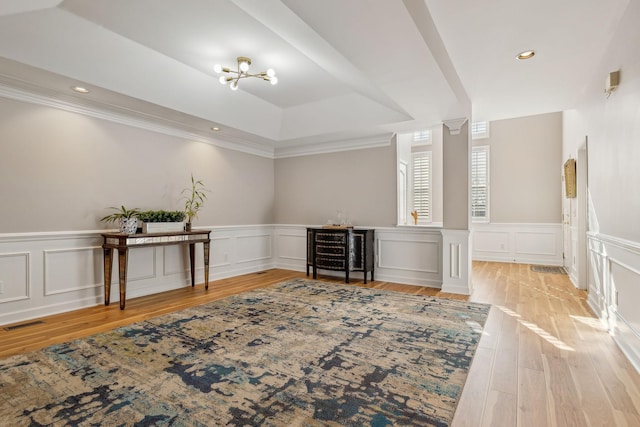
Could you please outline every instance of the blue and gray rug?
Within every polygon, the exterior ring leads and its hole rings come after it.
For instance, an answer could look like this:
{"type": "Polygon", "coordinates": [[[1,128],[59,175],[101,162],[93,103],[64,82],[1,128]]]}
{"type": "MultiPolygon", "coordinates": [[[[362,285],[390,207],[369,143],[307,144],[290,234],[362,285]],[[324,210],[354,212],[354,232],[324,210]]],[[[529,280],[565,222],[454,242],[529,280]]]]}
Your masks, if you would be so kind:
{"type": "Polygon", "coordinates": [[[0,360],[0,420],[9,426],[71,425],[134,426],[390,426],[394,425],[449,426],[489,310],[489,305],[405,294],[299,279],[264,288],[39,351],[0,360]]]}

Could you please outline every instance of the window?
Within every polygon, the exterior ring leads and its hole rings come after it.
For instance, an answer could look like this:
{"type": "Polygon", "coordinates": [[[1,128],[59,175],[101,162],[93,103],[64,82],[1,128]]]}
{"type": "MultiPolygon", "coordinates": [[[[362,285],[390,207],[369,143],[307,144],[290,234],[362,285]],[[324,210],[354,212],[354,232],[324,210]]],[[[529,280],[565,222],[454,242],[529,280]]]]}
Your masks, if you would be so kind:
{"type": "Polygon", "coordinates": [[[489,146],[472,147],[471,164],[471,213],[473,222],[489,222],[489,146]]]}
{"type": "Polygon", "coordinates": [[[424,131],[420,131],[414,132],[413,137],[413,146],[426,145],[430,145],[432,142],[432,130],[422,130],[424,131]]]}
{"type": "Polygon", "coordinates": [[[490,129],[489,122],[485,121],[479,122],[473,122],[471,125],[471,129],[472,139],[484,139],[489,138],[490,134],[490,129]]]}
{"type": "Polygon", "coordinates": [[[417,211],[418,217],[418,224],[430,223],[432,218],[431,211],[431,152],[417,152],[413,153],[412,162],[412,193],[413,211],[417,211]]]}

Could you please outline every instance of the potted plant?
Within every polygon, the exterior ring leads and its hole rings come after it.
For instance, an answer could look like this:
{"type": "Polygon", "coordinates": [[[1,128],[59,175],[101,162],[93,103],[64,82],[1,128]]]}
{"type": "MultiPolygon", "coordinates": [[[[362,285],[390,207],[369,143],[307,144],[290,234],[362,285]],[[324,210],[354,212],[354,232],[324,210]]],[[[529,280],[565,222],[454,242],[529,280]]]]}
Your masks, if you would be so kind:
{"type": "Polygon", "coordinates": [[[140,213],[140,210],[136,208],[131,209],[127,209],[123,204],[120,208],[114,207],[110,207],[108,208],[117,211],[100,219],[100,221],[107,222],[119,222],[120,232],[130,234],[135,234],[137,229],[137,224],[138,220],[137,217],[140,213]]]}
{"type": "Polygon", "coordinates": [[[166,232],[181,231],[185,228],[184,227],[185,212],[181,211],[151,210],[141,212],[138,216],[138,220],[142,222],[142,233],[166,232]]]}
{"type": "Polygon", "coordinates": [[[183,197],[185,200],[184,210],[187,220],[185,227],[185,231],[191,231],[192,220],[197,218],[198,212],[202,207],[207,197],[206,192],[208,191],[201,180],[196,180],[191,174],[191,188],[186,188],[182,191],[183,197]]]}

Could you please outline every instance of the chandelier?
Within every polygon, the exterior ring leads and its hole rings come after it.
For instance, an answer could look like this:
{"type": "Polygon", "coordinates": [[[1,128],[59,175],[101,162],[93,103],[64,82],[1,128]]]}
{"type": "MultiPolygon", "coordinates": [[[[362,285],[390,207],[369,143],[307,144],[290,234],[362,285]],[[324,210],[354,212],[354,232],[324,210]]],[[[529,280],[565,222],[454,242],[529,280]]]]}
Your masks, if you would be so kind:
{"type": "Polygon", "coordinates": [[[237,91],[239,80],[244,78],[253,77],[261,79],[269,82],[273,85],[277,84],[278,80],[273,69],[269,68],[268,70],[253,74],[249,72],[249,67],[251,64],[251,59],[247,57],[237,57],[237,70],[233,70],[227,67],[217,64],[214,67],[214,71],[219,74],[224,72],[224,74],[220,76],[219,81],[222,85],[229,83],[231,90],[237,91]]]}

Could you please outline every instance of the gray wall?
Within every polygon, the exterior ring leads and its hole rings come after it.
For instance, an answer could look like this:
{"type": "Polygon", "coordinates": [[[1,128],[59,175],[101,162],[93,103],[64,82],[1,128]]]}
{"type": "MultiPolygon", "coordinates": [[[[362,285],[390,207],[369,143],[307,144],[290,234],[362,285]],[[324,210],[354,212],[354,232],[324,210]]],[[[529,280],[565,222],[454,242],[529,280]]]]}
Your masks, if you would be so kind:
{"type": "Polygon", "coordinates": [[[274,194],[273,173],[273,160],[114,123],[57,109],[0,98],[0,233],[39,231],[91,230],[116,227],[97,221],[108,212],[105,207],[122,205],[144,209],[181,209],[180,192],[190,184],[190,174],[203,181],[210,190],[208,201],[195,222],[196,226],[255,224],[272,223],[274,194]]]}
{"type": "Polygon", "coordinates": [[[562,157],[562,113],[551,113],[539,115],[491,122],[490,138],[472,141],[474,146],[483,145],[490,145],[490,223],[560,223],[562,219],[562,191],[561,170],[563,162],[562,157]]]}
{"type": "MultiPolygon", "coordinates": [[[[346,211],[355,226],[394,226],[396,222],[396,159],[395,146],[273,160],[114,123],[57,109],[2,98],[0,102],[0,215],[0,233],[114,228],[97,220],[108,213],[106,207],[123,205],[145,209],[181,209],[180,191],[188,185],[191,172],[210,188],[209,199],[196,222],[196,226],[259,224],[323,224],[336,217],[336,210],[346,211]]],[[[560,113],[493,122],[490,139],[474,143],[491,145],[491,222],[561,222],[561,117],[560,113]]]]}
{"type": "Polygon", "coordinates": [[[470,197],[469,193],[470,175],[470,135],[469,122],[462,124],[459,134],[453,136],[446,126],[442,124],[443,140],[443,228],[448,229],[468,230],[470,222],[470,197]]]}
{"type": "Polygon", "coordinates": [[[387,147],[279,159],[275,160],[275,222],[279,224],[302,224],[319,225],[336,218],[336,210],[342,210],[347,212],[354,226],[394,226],[396,222],[396,162],[395,143],[387,147]]]}

